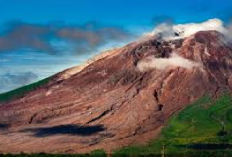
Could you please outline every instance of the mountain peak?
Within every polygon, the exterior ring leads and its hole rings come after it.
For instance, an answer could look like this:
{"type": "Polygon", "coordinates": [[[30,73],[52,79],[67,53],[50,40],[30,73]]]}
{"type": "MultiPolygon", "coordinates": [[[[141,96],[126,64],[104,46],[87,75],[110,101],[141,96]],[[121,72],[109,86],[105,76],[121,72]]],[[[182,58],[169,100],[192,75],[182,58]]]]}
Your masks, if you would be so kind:
{"type": "Polygon", "coordinates": [[[215,98],[225,91],[231,91],[232,79],[231,75],[232,65],[232,50],[225,44],[221,40],[221,34],[215,31],[201,31],[187,38],[171,40],[161,40],[153,37],[145,40],[140,40],[117,49],[107,52],[91,62],[78,69],[73,69],[62,72],[54,76],[49,83],[34,90],[20,98],[8,102],[0,105],[0,126],[7,126],[8,130],[0,130],[0,138],[3,139],[8,135],[7,142],[0,141],[1,146],[0,151],[9,152],[52,152],[55,150],[62,152],[84,152],[103,148],[109,151],[113,149],[131,144],[135,142],[146,142],[152,137],[160,132],[160,128],[166,123],[169,117],[204,95],[209,95],[215,98]],[[36,142],[36,146],[28,147],[31,143],[36,142]],[[70,131],[64,131],[60,128],[68,129],[70,131]],[[20,139],[22,135],[26,138],[20,139]],[[16,146],[20,143],[20,147],[16,146]]]}

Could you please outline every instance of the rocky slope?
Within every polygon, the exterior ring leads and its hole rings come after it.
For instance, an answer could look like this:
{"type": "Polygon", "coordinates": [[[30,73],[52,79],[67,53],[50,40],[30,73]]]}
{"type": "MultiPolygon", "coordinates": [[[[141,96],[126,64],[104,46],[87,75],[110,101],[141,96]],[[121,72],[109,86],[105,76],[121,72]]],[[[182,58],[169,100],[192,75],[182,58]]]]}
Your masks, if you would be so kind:
{"type": "Polygon", "coordinates": [[[187,38],[170,41],[163,41],[154,37],[132,43],[124,47],[108,52],[82,67],[73,68],[60,73],[52,77],[51,81],[38,89],[27,94],[22,98],[13,100],[9,102],[0,105],[0,152],[46,152],[53,153],[57,152],[80,153],[102,148],[107,151],[111,151],[116,148],[135,143],[143,143],[158,135],[162,127],[169,118],[171,116],[192,102],[206,94],[217,97],[224,92],[230,92],[232,87],[232,49],[222,41],[223,35],[215,31],[206,31],[204,32],[199,32],[187,38]]]}

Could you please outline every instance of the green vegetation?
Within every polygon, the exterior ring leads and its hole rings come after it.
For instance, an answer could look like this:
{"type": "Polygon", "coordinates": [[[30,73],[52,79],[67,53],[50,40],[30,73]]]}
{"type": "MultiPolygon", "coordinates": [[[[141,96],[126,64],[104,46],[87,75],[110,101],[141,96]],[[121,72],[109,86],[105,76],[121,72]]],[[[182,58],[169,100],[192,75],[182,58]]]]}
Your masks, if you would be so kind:
{"type": "Polygon", "coordinates": [[[43,153],[35,154],[23,154],[25,153],[17,154],[9,154],[1,155],[0,153],[0,157],[105,157],[107,156],[105,152],[103,151],[105,150],[97,150],[95,151],[90,152],[92,153],[86,154],[47,154],[43,153]]]}
{"type": "Polygon", "coordinates": [[[15,98],[19,98],[26,94],[27,93],[38,88],[39,87],[49,82],[50,78],[45,78],[47,79],[44,79],[35,83],[25,86],[22,87],[11,91],[6,93],[0,94],[0,103],[3,102],[5,102],[15,98]]]}
{"type": "Polygon", "coordinates": [[[182,157],[186,156],[190,157],[191,156],[204,157],[208,156],[212,157],[216,156],[220,157],[225,156],[232,157],[232,105],[230,96],[225,95],[214,102],[211,98],[207,97],[202,98],[182,111],[177,115],[173,116],[169,121],[166,127],[162,131],[161,136],[157,139],[155,139],[145,146],[134,146],[128,147],[118,150],[114,152],[114,157],[119,157],[128,156],[132,157],[141,156],[175,156],[182,157]]]}

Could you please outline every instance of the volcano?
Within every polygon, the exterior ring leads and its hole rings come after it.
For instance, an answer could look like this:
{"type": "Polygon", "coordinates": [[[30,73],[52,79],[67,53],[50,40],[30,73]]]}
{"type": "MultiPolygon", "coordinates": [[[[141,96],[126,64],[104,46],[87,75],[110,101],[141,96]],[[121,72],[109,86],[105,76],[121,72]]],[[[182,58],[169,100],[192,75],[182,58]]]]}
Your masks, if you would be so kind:
{"type": "Polygon", "coordinates": [[[147,143],[150,139],[158,136],[162,128],[171,116],[183,109],[189,104],[206,95],[216,98],[226,92],[231,92],[232,86],[232,49],[230,45],[225,43],[222,34],[216,31],[200,31],[186,38],[170,40],[162,40],[157,37],[151,37],[139,40],[129,44],[121,48],[114,49],[101,54],[85,64],[81,66],[68,69],[49,78],[48,82],[29,92],[20,97],[15,97],[8,101],[0,103],[0,152],[6,153],[8,152],[15,153],[19,152],[34,153],[38,152],[55,153],[83,153],[98,149],[103,149],[109,152],[117,148],[134,144],[147,143]]]}

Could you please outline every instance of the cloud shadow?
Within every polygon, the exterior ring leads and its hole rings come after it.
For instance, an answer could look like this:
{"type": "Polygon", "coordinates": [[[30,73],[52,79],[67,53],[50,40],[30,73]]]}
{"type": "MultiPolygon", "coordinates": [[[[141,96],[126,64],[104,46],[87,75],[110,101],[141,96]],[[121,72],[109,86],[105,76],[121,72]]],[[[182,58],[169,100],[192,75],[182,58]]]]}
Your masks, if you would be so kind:
{"type": "Polygon", "coordinates": [[[10,124],[0,124],[0,130],[3,130],[8,129],[9,125],[10,124]]]}
{"type": "Polygon", "coordinates": [[[36,128],[26,129],[21,131],[24,132],[32,132],[34,137],[46,137],[50,136],[66,134],[68,135],[85,136],[89,136],[105,130],[105,128],[103,125],[85,126],[76,125],[72,124],[67,124],[69,125],[61,125],[49,127],[36,128]]]}
{"type": "Polygon", "coordinates": [[[180,145],[179,146],[179,147],[192,149],[199,150],[221,150],[228,149],[232,149],[232,145],[230,144],[223,143],[221,144],[212,144],[208,143],[210,144],[204,143],[196,143],[196,144],[180,145]]]}

